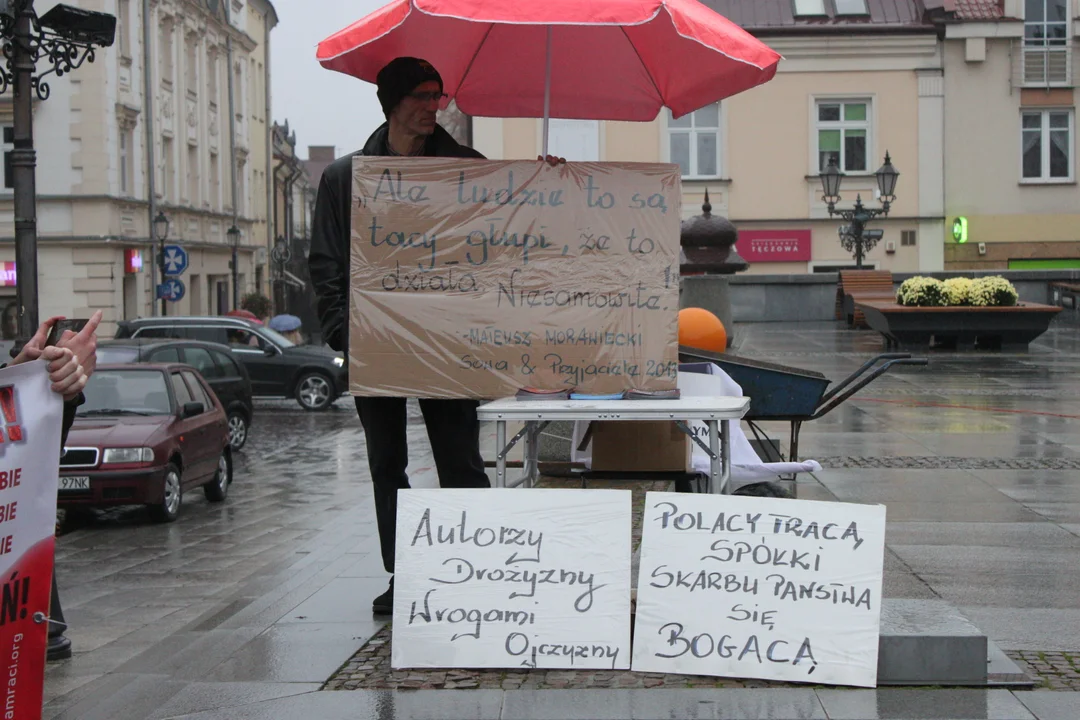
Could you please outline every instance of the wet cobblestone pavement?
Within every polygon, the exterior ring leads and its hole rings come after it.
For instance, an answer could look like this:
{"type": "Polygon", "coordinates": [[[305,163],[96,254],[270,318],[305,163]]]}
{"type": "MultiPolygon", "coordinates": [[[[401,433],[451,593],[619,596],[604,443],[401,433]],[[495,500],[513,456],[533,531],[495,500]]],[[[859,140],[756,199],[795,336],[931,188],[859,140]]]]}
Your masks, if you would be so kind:
{"type": "MultiPolygon", "coordinates": [[[[859,690],[777,686],[759,682],[592,672],[500,673],[391,673],[381,662],[387,621],[371,615],[370,600],[387,586],[378,548],[363,438],[350,400],[344,397],[327,413],[305,413],[289,401],[260,401],[249,445],[239,456],[229,501],[212,506],[197,492],[185,497],[180,519],[171,525],[154,525],[140,508],[82,517],[57,542],[57,574],[75,656],[47,667],[45,718],[75,719],[256,718],[552,718],[556,717],[895,718],[1077,720],[1077,676],[1080,629],[1080,332],[1067,326],[1053,328],[1024,352],[932,353],[929,368],[895,368],[829,414],[803,426],[799,456],[822,461],[823,472],[797,478],[798,498],[883,503],[888,507],[885,597],[946,600],[1039,679],[1041,690],[859,690]],[[354,684],[353,692],[324,691],[354,684]]],[[[739,326],[738,353],[843,378],[884,349],[876,335],[828,322],[739,326]]],[[[424,429],[417,412],[412,413],[410,472],[416,487],[436,484],[424,429]]],[[[761,422],[761,428],[787,448],[787,424],[761,422]]],[[[485,456],[493,460],[493,429],[485,429],[485,456]]],[[[553,430],[546,439],[553,449],[568,442],[553,430]]]]}

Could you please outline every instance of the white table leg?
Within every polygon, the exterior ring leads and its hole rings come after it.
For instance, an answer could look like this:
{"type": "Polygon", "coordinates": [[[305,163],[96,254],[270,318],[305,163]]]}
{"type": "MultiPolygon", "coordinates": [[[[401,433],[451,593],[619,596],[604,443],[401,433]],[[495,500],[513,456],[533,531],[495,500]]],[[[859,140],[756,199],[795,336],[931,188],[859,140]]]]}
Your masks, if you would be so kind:
{"type": "Polygon", "coordinates": [[[722,494],[722,481],[723,473],[721,468],[726,467],[727,457],[721,457],[720,450],[720,439],[718,436],[718,421],[714,419],[705,421],[709,432],[709,444],[711,456],[710,461],[710,475],[708,483],[708,492],[712,494],[722,494]]]}
{"type": "Polygon", "coordinates": [[[722,472],[720,493],[727,494],[731,476],[731,420],[723,420],[720,425],[720,437],[722,464],[722,472]]]}
{"type": "Polygon", "coordinates": [[[496,422],[496,475],[495,488],[506,488],[506,456],[504,451],[506,444],[506,421],[499,418],[496,422]]]}
{"type": "Polygon", "coordinates": [[[538,461],[539,438],[541,430],[540,424],[535,422],[529,422],[529,430],[526,436],[525,457],[525,469],[526,479],[524,485],[529,488],[536,487],[539,478],[538,461]]]}

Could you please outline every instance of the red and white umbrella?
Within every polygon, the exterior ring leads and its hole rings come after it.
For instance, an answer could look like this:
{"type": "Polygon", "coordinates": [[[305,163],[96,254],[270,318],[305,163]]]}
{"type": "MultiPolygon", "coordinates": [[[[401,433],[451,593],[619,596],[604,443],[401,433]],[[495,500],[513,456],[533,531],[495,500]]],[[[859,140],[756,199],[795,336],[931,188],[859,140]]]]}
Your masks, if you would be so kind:
{"type": "Polygon", "coordinates": [[[395,57],[409,55],[423,58],[438,68],[446,92],[464,113],[477,116],[545,118],[544,151],[547,155],[547,118],[650,121],[666,106],[676,118],[771,80],[781,56],[744,30],[696,0],[395,0],[319,43],[316,59],[325,67],[374,83],[378,70],[395,57]]]}

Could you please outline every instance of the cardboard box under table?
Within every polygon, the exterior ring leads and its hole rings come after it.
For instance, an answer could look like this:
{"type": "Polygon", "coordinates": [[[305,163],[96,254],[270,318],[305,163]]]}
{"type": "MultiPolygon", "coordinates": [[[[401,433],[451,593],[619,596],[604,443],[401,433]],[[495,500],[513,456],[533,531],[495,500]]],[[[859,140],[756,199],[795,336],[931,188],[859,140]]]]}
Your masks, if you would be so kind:
{"type": "Polygon", "coordinates": [[[710,457],[709,491],[721,495],[727,491],[731,472],[730,455],[731,421],[738,422],[749,409],[749,397],[691,396],[668,400],[602,400],[520,401],[512,397],[480,405],[478,412],[479,420],[496,422],[496,487],[535,486],[539,476],[537,453],[539,435],[548,423],[556,421],[604,421],[621,424],[640,422],[678,424],[689,435],[689,422],[697,421],[706,424],[709,438],[701,443],[710,457]],[[507,454],[523,438],[526,444],[525,451],[524,474],[516,480],[509,482],[505,471],[507,454]],[[525,422],[524,427],[508,442],[506,428],[508,422],[525,422]]]}
{"type": "Polygon", "coordinates": [[[684,473],[692,470],[691,440],[674,421],[641,421],[621,422],[597,421],[590,424],[585,443],[591,443],[592,449],[591,469],[595,472],[633,472],[684,473]]]}

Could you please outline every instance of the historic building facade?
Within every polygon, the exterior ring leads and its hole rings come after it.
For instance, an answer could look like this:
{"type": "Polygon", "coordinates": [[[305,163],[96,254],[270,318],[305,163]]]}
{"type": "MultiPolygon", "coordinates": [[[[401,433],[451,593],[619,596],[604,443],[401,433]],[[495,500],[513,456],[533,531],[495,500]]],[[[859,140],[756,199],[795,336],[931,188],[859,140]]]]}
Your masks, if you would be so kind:
{"type": "MultiPolygon", "coordinates": [[[[156,206],[170,220],[166,243],[181,245],[187,256],[183,297],[166,303],[168,314],[215,314],[232,308],[231,227],[239,228],[237,276],[240,294],[266,284],[272,187],[269,145],[269,32],[277,23],[277,15],[268,0],[155,0],[151,3],[149,65],[146,61],[141,0],[88,0],[79,6],[117,16],[116,42],[76,72],[52,80],[52,97],[35,105],[41,317],[58,314],[84,318],[99,308],[105,312],[104,336],[110,334],[117,320],[161,312],[156,300],[158,247],[151,226],[146,112],[153,111],[152,167],[156,206]],[[145,95],[147,66],[150,72],[150,104],[145,95]]],[[[11,189],[0,195],[0,261],[14,261],[11,189]]],[[[0,125],[10,126],[10,104],[0,104],[0,125]]]]}

